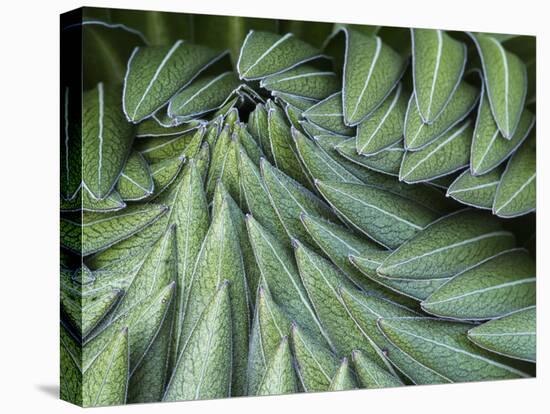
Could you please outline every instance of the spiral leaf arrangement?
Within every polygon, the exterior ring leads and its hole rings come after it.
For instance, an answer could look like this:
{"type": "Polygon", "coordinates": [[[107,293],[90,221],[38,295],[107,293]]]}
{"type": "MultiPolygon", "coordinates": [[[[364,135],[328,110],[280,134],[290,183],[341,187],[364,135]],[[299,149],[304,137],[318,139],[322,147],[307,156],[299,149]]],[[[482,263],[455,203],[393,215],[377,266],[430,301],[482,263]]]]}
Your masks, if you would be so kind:
{"type": "Polygon", "coordinates": [[[90,18],[63,31],[69,35],[80,29],[84,40],[84,92],[67,85],[62,92],[64,106],[61,169],[61,398],[86,406],[385,387],[515,378],[535,375],[535,299],[534,222],[536,159],[533,39],[520,36],[206,16],[86,9],[90,18]]]}

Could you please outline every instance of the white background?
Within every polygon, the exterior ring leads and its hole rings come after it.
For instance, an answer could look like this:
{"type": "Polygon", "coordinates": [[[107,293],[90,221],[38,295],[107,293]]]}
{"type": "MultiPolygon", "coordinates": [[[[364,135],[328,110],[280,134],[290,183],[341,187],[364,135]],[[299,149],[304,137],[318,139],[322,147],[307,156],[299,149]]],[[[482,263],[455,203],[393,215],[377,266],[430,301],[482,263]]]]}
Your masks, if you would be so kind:
{"type": "MultiPolygon", "coordinates": [[[[0,241],[0,411],[7,413],[74,413],[78,409],[57,399],[58,367],[58,176],[59,157],[58,100],[59,56],[58,42],[59,14],[83,4],[71,0],[41,1],[8,0],[2,3],[0,30],[0,104],[1,108],[0,147],[1,212],[0,241]]],[[[537,379],[443,386],[406,387],[398,389],[333,393],[132,406],[96,409],[94,413],[113,412],[136,413],[255,412],[259,413],[311,411],[339,413],[347,410],[372,413],[405,411],[409,413],[477,413],[482,411],[504,413],[541,413],[544,399],[548,410],[550,348],[548,342],[549,276],[549,195],[548,186],[550,154],[549,103],[549,38],[547,1],[542,0],[490,1],[486,0],[426,1],[422,0],[332,1],[278,0],[272,1],[214,0],[171,1],[111,0],[87,2],[87,6],[152,9],[294,19],[532,34],[538,35],[538,89],[537,94],[538,182],[538,375],[537,379]]]]}

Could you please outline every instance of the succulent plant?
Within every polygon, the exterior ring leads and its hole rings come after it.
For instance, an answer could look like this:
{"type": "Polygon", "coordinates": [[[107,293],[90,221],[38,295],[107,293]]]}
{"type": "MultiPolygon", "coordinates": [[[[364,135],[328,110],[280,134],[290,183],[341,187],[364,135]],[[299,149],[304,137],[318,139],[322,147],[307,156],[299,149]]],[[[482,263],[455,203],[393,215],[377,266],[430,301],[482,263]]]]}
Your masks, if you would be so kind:
{"type": "Polygon", "coordinates": [[[81,78],[78,63],[64,64],[61,158],[61,398],[85,406],[385,387],[529,377],[535,374],[535,237],[536,171],[534,37],[477,33],[85,8],[61,33],[66,44],[83,39],[81,78]]]}

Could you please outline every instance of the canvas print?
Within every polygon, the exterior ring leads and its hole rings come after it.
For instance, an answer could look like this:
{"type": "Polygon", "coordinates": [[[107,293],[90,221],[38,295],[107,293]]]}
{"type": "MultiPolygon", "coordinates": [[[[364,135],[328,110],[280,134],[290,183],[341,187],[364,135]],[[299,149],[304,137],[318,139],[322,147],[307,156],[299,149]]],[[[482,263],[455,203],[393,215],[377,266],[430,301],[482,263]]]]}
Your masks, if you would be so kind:
{"type": "Polygon", "coordinates": [[[530,36],[415,28],[112,9],[82,8],[61,16],[60,165],[60,313],[61,399],[86,407],[151,402],[192,400],[528,378],[536,375],[536,153],[535,38],[530,36]]]}

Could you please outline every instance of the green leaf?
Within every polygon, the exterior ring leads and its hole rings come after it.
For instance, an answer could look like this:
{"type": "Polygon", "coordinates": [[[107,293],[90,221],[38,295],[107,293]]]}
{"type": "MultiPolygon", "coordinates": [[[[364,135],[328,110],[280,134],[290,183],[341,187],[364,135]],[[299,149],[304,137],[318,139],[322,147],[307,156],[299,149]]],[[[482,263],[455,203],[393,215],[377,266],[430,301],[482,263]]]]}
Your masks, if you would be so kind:
{"type": "Polygon", "coordinates": [[[343,108],[346,125],[356,125],[372,114],[391,92],[397,84],[403,73],[406,66],[405,62],[401,56],[387,45],[378,36],[365,35],[356,31],[345,28],[343,30],[346,37],[343,89],[343,108]]]}
{"type": "Polygon", "coordinates": [[[81,187],[82,179],[82,105],[80,104],[78,95],[73,88],[66,87],[62,96],[63,114],[63,131],[62,142],[60,146],[60,187],[62,199],[71,200],[76,198],[78,191],[81,187]],[[76,106],[74,101],[77,101],[76,106]]]}
{"type": "Polygon", "coordinates": [[[175,360],[180,353],[184,345],[184,334],[183,330],[185,306],[192,273],[204,239],[209,227],[208,203],[203,188],[201,177],[194,160],[191,160],[185,170],[175,197],[173,209],[173,221],[176,225],[175,230],[177,249],[177,281],[174,331],[173,335],[172,354],[175,360]]]}
{"type": "Polygon", "coordinates": [[[417,151],[425,148],[438,139],[443,136],[470,114],[476,105],[479,98],[479,93],[478,89],[472,86],[465,81],[461,81],[449,102],[438,118],[430,124],[424,123],[413,95],[409,100],[405,122],[404,137],[405,148],[410,151],[417,151]]]}
{"type": "Polygon", "coordinates": [[[147,351],[146,356],[138,367],[133,372],[130,378],[127,402],[132,403],[156,402],[161,401],[172,369],[174,364],[170,357],[170,348],[173,323],[173,314],[174,304],[172,301],[170,308],[156,337],[147,351]]]}
{"type": "Polygon", "coordinates": [[[61,218],[61,241],[63,246],[75,252],[80,253],[85,256],[105,249],[120,241],[125,239],[151,225],[158,220],[167,212],[168,208],[164,205],[151,204],[145,205],[130,206],[123,210],[110,213],[85,213],[82,218],[82,223],[71,218],[61,218]]]}
{"type": "Polygon", "coordinates": [[[338,213],[342,217],[355,228],[383,246],[391,248],[396,248],[412,237],[438,217],[434,212],[410,200],[372,186],[357,184],[316,182],[316,186],[322,195],[338,213]]]}
{"type": "Polygon", "coordinates": [[[356,147],[357,153],[361,155],[373,155],[384,149],[388,148],[402,139],[403,135],[405,116],[407,109],[407,100],[401,83],[395,89],[371,115],[359,124],[357,128],[356,147]]]}
{"type": "Polygon", "coordinates": [[[241,148],[244,148],[245,151],[254,163],[255,165],[259,165],[260,160],[264,154],[261,148],[258,143],[255,139],[248,131],[245,123],[237,123],[234,127],[234,135],[236,135],[239,145],[240,143],[237,153],[241,152],[241,148]]]}
{"type": "Polygon", "coordinates": [[[299,157],[308,173],[310,177],[315,180],[356,183],[362,182],[337,162],[329,156],[318,146],[304,135],[295,129],[293,129],[292,134],[299,157]]]}
{"type": "Polygon", "coordinates": [[[310,99],[321,100],[334,93],[340,89],[339,80],[337,76],[334,72],[320,70],[314,67],[307,65],[302,65],[281,73],[262,79],[260,86],[272,92],[280,92],[310,99]]]}
{"type": "Polygon", "coordinates": [[[82,373],[80,368],[81,362],[81,346],[61,323],[60,328],[60,384],[59,397],[63,400],[74,404],[81,405],[83,397],[82,392],[82,373]]]}
{"type": "MultiPolygon", "coordinates": [[[[424,300],[446,282],[449,278],[419,279],[395,278],[388,277],[381,275],[377,272],[377,268],[381,265],[390,253],[386,251],[381,253],[373,252],[368,252],[362,256],[350,255],[349,260],[357,269],[370,279],[384,287],[414,300],[419,301],[424,300]]],[[[401,304],[402,300],[395,300],[401,304]]]]}
{"type": "Polygon", "coordinates": [[[530,137],[509,160],[498,187],[493,206],[493,213],[501,217],[508,218],[514,217],[532,212],[536,209],[536,138],[533,133],[530,137]]]}
{"type": "Polygon", "coordinates": [[[269,138],[268,119],[266,107],[262,104],[257,104],[254,110],[250,113],[248,122],[247,123],[247,128],[251,135],[253,136],[260,146],[262,150],[270,160],[273,160],[269,138]]]}
{"type": "Polygon", "coordinates": [[[128,62],[124,83],[123,100],[123,109],[129,121],[137,123],[151,116],[179,91],[195,78],[203,70],[223,56],[214,50],[203,46],[193,45],[178,39],[172,46],[139,47],[135,48],[128,62]]]}
{"type": "Polygon", "coordinates": [[[361,351],[360,350],[356,350],[351,353],[356,374],[357,372],[358,381],[363,388],[382,388],[403,386],[403,383],[398,378],[379,366],[379,365],[361,351]]]}
{"type": "Polygon", "coordinates": [[[315,245],[300,221],[300,213],[308,213],[316,216],[334,220],[334,216],[328,206],[321,200],[311,192],[290,177],[286,175],[272,166],[264,159],[260,163],[262,176],[272,204],[281,222],[285,228],[289,238],[297,238],[305,241],[312,245],[315,245]]]}
{"type": "Polygon", "coordinates": [[[195,264],[188,291],[182,331],[185,343],[190,336],[202,312],[209,302],[210,298],[224,279],[230,281],[230,287],[233,342],[233,354],[232,395],[243,395],[246,387],[246,367],[248,356],[249,306],[248,290],[237,230],[233,222],[227,200],[225,200],[215,216],[203,242],[200,252],[195,264]]]}
{"type": "Polygon", "coordinates": [[[223,203],[227,202],[233,223],[238,234],[239,244],[241,249],[247,284],[249,291],[249,297],[253,297],[257,290],[260,278],[260,271],[256,263],[253,251],[249,240],[244,217],[244,214],[235,201],[227,191],[221,181],[219,181],[215,191],[214,198],[212,204],[212,215],[216,216],[223,203]]]}
{"type": "Polygon", "coordinates": [[[232,380],[232,312],[230,302],[229,281],[223,281],[220,286],[209,299],[190,335],[179,357],[172,376],[167,386],[163,401],[193,400],[229,397],[232,393],[231,385],[232,380]]]}
{"type": "Polygon", "coordinates": [[[177,126],[167,127],[160,125],[154,117],[151,117],[139,123],[136,128],[136,138],[144,138],[167,137],[181,136],[187,133],[193,132],[202,125],[200,121],[192,121],[177,126]]]}
{"type": "Polygon", "coordinates": [[[136,151],[132,151],[121,173],[116,185],[116,189],[123,200],[130,201],[137,201],[147,197],[152,194],[154,188],[154,184],[149,166],[141,154],[136,151]]]}
{"type": "Polygon", "coordinates": [[[423,122],[431,124],[440,116],[450,102],[456,92],[464,71],[467,59],[467,49],[465,44],[454,39],[442,30],[424,29],[411,29],[413,77],[416,103],[423,122]]]}
{"type": "Polygon", "coordinates": [[[498,184],[499,184],[502,171],[499,169],[486,174],[478,176],[473,176],[470,170],[466,170],[448,187],[446,195],[464,204],[475,207],[485,209],[491,209],[495,197],[498,184]]]}
{"type": "Polygon", "coordinates": [[[319,343],[312,338],[297,325],[293,323],[291,331],[292,350],[295,358],[297,375],[305,392],[311,392],[326,391],[330,388],[331,380],[337,371],[338,365],[338,359],[334,353],[323,345],[319,343]]]}
{"type": "Polygon", "coordinates": [[[361,329],[366,338],[377,346],[381,354],[391,362],[391,366],[387,364],[385,368],[392,373],[395,373],[393,366],[415,384],[433,384],[450,382],[449,380],[412,358],[394,345],[386,338],[378,328],[377,322],[380,318],[409,317],[417,316],[417,314],[406,308],[390,301],[369,294],[365,294],[357,291],[341,288],[340,293],[347,310],[351,316],[356,322],[361,329]]]}
{"type": "Polygon", "coordinates": [[[169,103],[167,111],[168,116],[174,118],[176,117],[181,120],[193,119],[199,117],[223,107],[228,101],[239,85],[239,80],[233,72],[225,72],[219,75],[203,77],[195,81],[172,98],[169,103]]]}
{"type": "MultiPolygon", "coordinates": [[[[373,171],[370,167],[364,168],[361,164],[365,158],[370,162],[379,156],[364,157],[357,155],[353,147],[355,143],[353,139],[343,139],[338,137],[327,135],[315,137],[315,142],[324,150],[326,154],[341,165],[367,185],[378,187],[397,194],[416,202],[430,209],[440,213],[448,212],[454,207],[443,195],[440,191],[427,184],[410,185],[399,181],[385,174],[373,171]],[[353,153],[353,157],[345,158],[343,154],[347,155],[349,153],[353,153]],[[361,157],[361,161],[356,159],[361,157]]],[[[404,149],[395,146],[397,155],[396,167],[398,171],[404,149]]],[[[380,160],[383,160],[387,154],[393,157],[394,147],[380,152],[380,160]]]]}
{"type": "Polygon", "coordinates": [[[128,312],[106,326],[104,329],[87,340],[83,349],[83,365],[85,370],[94,362],[105,347],[112,339],[120,329],[127,327],[130,352],[129,360],[130,376],[140,367],[151,345],[157,336],[171,306],[171,302],[175,285],[176,283],[172,282],[152,296],[146,298],[141,302],[135,306],[128,312]]]}
{"type": "Polygon", "coordinates": [[[351,283],[328,261],[294,240],[295,254],[300,276],[315,311],[332,345],[339,356],[348,355],[353,349],[361,349],[383,364],[383,359],[375,346],[365,338],[357,325],[347,312],[338,292],[339,287],[343,286],[349,289],[353,289],[351,283]]]}
{"type": "MultiPolygon", "coordinates": [[[[223,180],[226,164],[234,155],[228,148],[231,143],[231,126],[226,124],[223,128],[218,137],[212,152],[211,162],[208,171],[208,176],[205,188],[208,200],[212,199],[216,185],[219,180],[223,180]]],[[[231,179],[235,179],[234,175],[231,179]]]]}
{"type": "Polygon", "coordinates": [[[344,119],[342,101],[342,92],[338,92],[329,96],[323,100],[307,109],[303,114],[304,118],[322,130],[346,136],[351,136],[355,133],[354,129],[348,126],[344,123],[344,119]]]}
{"type": "Polygon", "coordinates": [[[164,287],[176,279],[177,266],[176,259],[176,250],[175,227],[172,225],[150,250],[146,258],[142,261],[136,274],[132,280],[115,312],[114,319],[123,316],[132,311],[132,309],[144,302],[148,298],[156,294],[164,287]]]}
{"type": "Polygon", "coordinates": [[[260,79],[283,71],[294,67],[301,63],[303,63],[319,57],[319,51],[315,48],[295,37],[292,33],[288,33],[283,36],[272,33],[252,30],[248,34],[243,42],[237,64],[237,70],[241,79],[249,80],[260,79]]]}
{"type": "Polygon", "coordinates": [[[473,133],[473,127],[470,121],[465,122],[453,128],[435,141],[427,145],[422,150],[411,152],[406,152],[403,158],[399,172],[399,179],[408,183],[414,183],[432,180],[455,172],[465,167],[469,164],[469,152],[471,145],[473,133]]]}
{"type": "Polygon", "coordinates": [[[239,164],[240,180],[246,205],[249,211],[261,225],[267,229],[272,235],[282,241],[288,238],[286,231],[269,199],[269,193],[261,176],[258,166],[253,162],[245,151],[242,148],[239,153],[239,164]]]}
{"type": "Polygon", "coordinates": [[[90,366],[83,374],[82,387],[82,405],[86,407],[124,404],[126,400],[129,366],[129,352],[128,329],[122,329],[98,356],[90,366]]]}
{"type": "Polygon", "coordinates": [[[121,291],[117,289],[113,289],[99,294],[73,297],[62,289],[60,295],[61,308],[80,337],[84,337],[90,333],[105,317],[108,312],[114,307],[121,295],[121,291]]]}
{"type": "Polygon", "coordinates": [[[247,395],[256,395],[259,386],[266,371],[268,362],[273,358],[279,345],[281,340],[290,333],[290,327],[291,323],[279,307],[273,300],[270,294],[264,287],[260,286],[257,293],[257,300],[251,334],[247,374],[247,395]]]}
{"type": "Polygon", "coordinates": [[[387,338],[411,357],[448,379],[449,382],[461,382],[504,379],[527,377],[528,375],[501,362],[499,358],[473,345],[467,338],[467,332],[473,325],[428,318],[404,318],[386,319],[382,318],[378,323],[379,327],[387,338]]]}
{"type": "Polygon", "coordinates": [[[277,395],[295,393],[297,390],[296,380],[291,353],[288,341],[288,337],[285,336],[281,341],[275,353],[269,362],[264,376],[260,384],[256,395],[277,395]]]}
{"type": "Polygon", "coordinates": [[[535,276],[536,272],[535,263],[525,249],[515,249],[502,252],[474,267],[458,274],[421,303],[423,310],[429,313],[441,317],[464,320],[480,320],[496,318],[535,304],[536,296],[535,288],[536,282],[535,276]]]}
{"type": "Polygon", "coordinates": [[[188,152],[200,145],[205,134],[205,128],[201,127],[174,137],[170,136],[153,137],[145,139],[141,139],[136,142],[136,148],[144,157],[149,163],[155,163],[166,159],[184,155],[191,159],[188,152]]]}
{"type": "Polygon", "coordinates": [[[246,221],[249,237],[262,278],[268,291],[290,319],[309,331],[319,342],[323,342],[322,328],[312,307],[300,278],[294,258],[288,247],[269,233],[251,216],[247,215],[246,221]]]}
{"type": "Polygon", "coordinates": [[[153,198],[157,197],[164,191],[169,188],[179,175],[186,161],[185,156],[179,156],[175,157],[169,158],[150,165],[152,179],[153,177],[154,187],[153,198]]]}
{"type": "Polygon", "coordinates": [[[82,141],[82,176],[83,184],[95,198],[101,200],[108,196],[114,187],[129,154],[133,139],[132,126],[124,119],[124,115],[120,110],[120,89],[115,87],[105,87],[103,83],[99,83],[96,88],[83,94],[82,101],[82,126],[83,130],[82,141]]]}
{"type": "Polygon", "coordinates": [[[462,210],[446,216],[432,223],[413,238],[393,252],[382,264],[377,270],[380,275],[392,278],[423,279],[448,278],[502,251],[514,247],[515,239],[513,234],[503,230],[499,221],[491,216],[475,210],[462,210]]]}
{"type": "Polygon", "coordinates": [[[331,391],[338,391],[349,390],[357,388],[356,383],[348,362],[348,358],[343,358],[341,363],[339,367],[333,377],[328,390],[331,391]]]}
{"type": "Polygon", "coordinates": [[[536,308],[533,306],[518,311],[498,319],[495,319],[473,328],[468,331],[468,337],[472,342],[481,347],[492,352],[512,358],[523,360],[531,362],[536,362],[536,308]]]}
{"type": "Polygon", "coordinates": [[[130,265],[136,260],[142,259],[143,257],[151,247],[164,233],[169,225],[170,217],[170,209],[168,213],[164,214],[152,224],[146,227],[129,237],[113,245],[105,250],[100,251],[87,259],[87,263],[94,269],[102,269],[119,266],[130,265]]]}
{"type": "Polygon", "coordinates": [[[364,276],[358,269],[353,266],[349,259],[349,255],[372,254],[384,256],[390,253],[384,250],[380,250],[379,246],[365,238],[360,237],[344,227],[306,214],[302,214],[301,219],[304,226],[308,232],[322,251],[353,283],[357,287],[366,292],[371,292],[382,297],[410,306],[416,306],[416,303],[383,287],[379,284],[374,282],[369,278],[364,276]]]}
{"type": "Polygon", "coordinates": [[[476,46],[483,68],[484,81],[492,113],[502,135],[507,139],[511,139],[517,128],[524,106],[527,88],[527,76],[525,64],[515,55],[505,50],[501,43],[492,36],[469,33],[476,46]]]}
{"type": "Polygon", "coordinates": [[[491,171],[502,163],[524,142],[535,123],[535,118],[533,114],[526,109],[522,113],[516,131],[510,139],[505,139],[501,134],[494,120],[485,92],[482,92],[480,104],[477,116],[471,151],[470,169],[474,175],[481,175],[491,171]]]}
{"type": "Polygon", "coordinates": [[[307,176],[303,170],[296,152],[293,146],[294,143],[291,130],[286,121],[284,112],[277,106],[268,104],[268,127],[271,152],[275,166],[280,170],[302,184],[307,186],[309,184],[307,176]]]}
{"type": "Polygon", "coordinates": [[[122,199],[119,193],[114,190],[108,196],[102,200],[98,200],[93,197],[87,189],[81,188],[73,199],[68,201],[61,198],[60,203],[60,209],[64,212],[79,212],[83,211],[90,212],[109,212],[121,210],[126,207],[126,203],[122,199]]]}
{"type": "Polygon", "coordinates": [[[399,173],[400,166],[405,152],[401,141],[372,155],[366,156],[357,154],[357,145],[355,139],[350,139],[343,142],[335,147],[336,151],[343,157],[352,162],[358,165],[380,173],[397,176],[399,173]]]}

